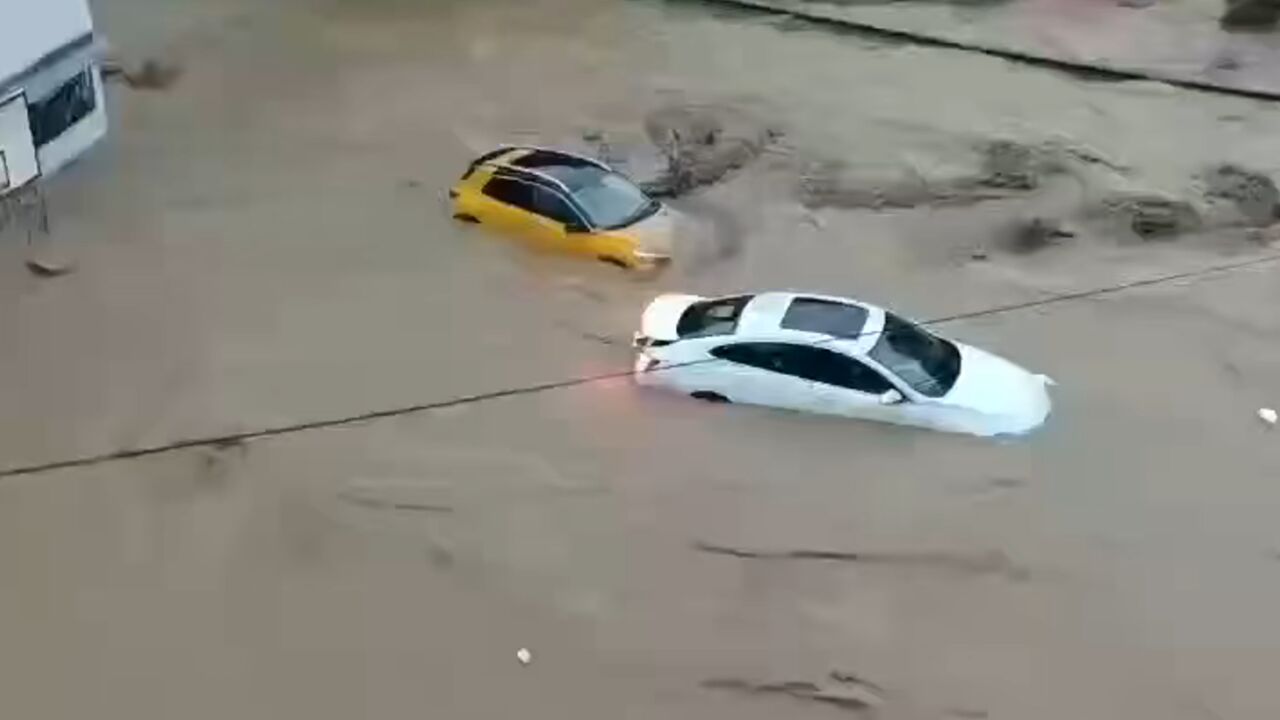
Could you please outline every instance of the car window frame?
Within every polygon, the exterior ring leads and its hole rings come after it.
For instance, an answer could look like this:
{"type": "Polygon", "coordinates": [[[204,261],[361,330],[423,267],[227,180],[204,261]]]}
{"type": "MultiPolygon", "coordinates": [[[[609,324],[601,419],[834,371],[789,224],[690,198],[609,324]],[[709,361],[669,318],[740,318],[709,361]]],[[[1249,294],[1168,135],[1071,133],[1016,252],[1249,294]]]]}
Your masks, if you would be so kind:
{"type": "Polygon", "coordinates": [[[520,158],[512,162],[512,167],[519,167],[553,184],[566,196],[587,226],[596,231],[608,231],[625,229],[659,212],[663,206],[661,202],[649,195],[640,184],[626,175],[602,163],[583,158],[573,158],[567,161],[526,166],[519,165],[520,158]],[[647,201],[635,213],[615,223],[604,223],[590,213],[587,206],[576,195],[581,188],[571,188],[568,180],[558,176],[554,170],[561,168],[576,171],[597,172],[602,180],[611,178],[623,182],[647,201]]]}
{"type": "Polygon", "coordinates": [[[551,221],[559,223],[565,227],[566,232],[590,233],[593,227],[571,196],[552,184],[538,181],[498,169],[488,178],[480,189],[480,193],[488,199],[551,221]],[[535,194],[540,191],[550,192],[560,198],[578,218],[578,224],[573,226],[544,214],[535,209],[535,194]],[[489,194],[488,190],[491,184],[498,181],[505,181],[517,183],[532,188],[529,207],[524,207],[489,194]]]}
{"type": "Polygon", "coordinates": [[[533,214],[532,199],[532,188],[537,187],[528,181],[506,173],[494,172],[486,181],[480,189],[480,193],[489,200],[533,214]],[[489,192],[491,186],[499,182],[520,184],[531,188],[529,195],[530,202],[528,207],[523,206],[494,195],[489,192]]]}
{"type": "Polygon", "coordinates": [[[518,149],[525,151],[522,155],[511,160],[512,166],[535,170],[539,168],[554,165],[577,166],[593,166],[608,171],[614,171],[605,163],[585,156],[554,149],[537,146],[523,146],[518,149]],[[543,162],[532,162],[535,160],[546,160],[543,162]]]}
{"type": "Polygon", "coordinates": [[[924,403],[937,400],[937,398],[931,398],[918,392],[908,383],[869,355],[864,355],[859,361],[875,370],[879,375],[889,381],[897,391],[902,394],[906,402],[915,403],[924,403]]]}
{"type": "Polygon", "coordinates": [[[925,393],[915,388],[913,384],[883,363],[872,352],[878,343],[873,343],[872,347],[865,356],[868,361],[874,363],[880,370],[883,375],[894,380],[900,392],[909,399],[915,402],[938,402],[948,394],[959,381],[959,376],[963,371],[963,356],[960,345],[950,339],[929,332],[918,323],[904,317],[886,311],[884,324],[878,334],[886,334],[890,332],[887,328],[890,317],[938,340],[953,348],[957,354],[960,364],[956,376],[952,381],[947,390],[937,395],[925,393]]]}
{"type": "Polygon", "coordinates": [[[878,397],[891,390],[897,389],[897,385],[878,369],[855,357],[827,348],[823,348],[810,345],[795,345],[797,350],[815,353],[829,358],[833,358],[869,373],[883,383],[884,387],[874,390],[870,390],[815,378],[804,378],[826,386],[855,392],[874,397],[878,397]]]}
{"type": "MultiPolygon", "coordinates": [[[[754,340],[723,343],[707,350],[712,357],[732,363],[790,377],[795,379],[841,390],[854,392],[871,397],[878,397],[891,390],[901,391],[899,385],[880,368],[859,359],[837,351],[808,344],[783,341],[754,340]],[[752,346],[768,346],[785,349],[793,353],[813,352],[817,355],[836,359],[860,367],[881,380],[886,387],[878,390],[868,390],[830,381],[829,376],[824,380],[816,373],[801,374],[794,369],[789,370],[755,364],[724,356],[718,352],[735,348],[744,348],[752,346]]],[[[791,359],[796,362],[804,362],[796,358],[791,359]]],[[[784,367],[788,359],[784,357],[783,361],[784,367]]]]}
{"type": "Polygon", "coordinates": [[[577,205],[570,194],[564,192],[558,188],[548,184],[538,183],[533,183],[535,187],[535,193],[539,191],[550,194],[560,200],[576,218],[576,223],[565,222],[540,212],[534,213],[563,224],[567,232],[590,232],[592,227],[582,211],[577,205]]]}
{"type": "MultiPolygon", "coordinates": [[[[758,346],[768,345],[773,346],[781,344],[767,341],[738,341],[736,342],[723,342],[711,348],[707,352],[714,358],[737,365],[779,374],[795,377],[772,367],[767,367],[763,365],[748,362],[721,354],[717,351],[724,351],[754,349],[758,346]]],[[[706,336],[710,337],[724,337],[722,336],[706,336]]]]}
{"type": "MultiPolygon", "coordinates": [[[[640,184],[623,174],[609,168],[599,168],[605,177],[616,178],[629,185],[643,196],[647,201],[637,212],[613,224],[599,226],[606,230],[622,230],[630,227],[658,213],[663,207],[660,201],[648,194],[640,184]]],[[[583,211],[585,217],[587,214],[584,206],[583,211]]],[[[577,199],[573,198],[574,202],[580,204],[577,199]]]]}

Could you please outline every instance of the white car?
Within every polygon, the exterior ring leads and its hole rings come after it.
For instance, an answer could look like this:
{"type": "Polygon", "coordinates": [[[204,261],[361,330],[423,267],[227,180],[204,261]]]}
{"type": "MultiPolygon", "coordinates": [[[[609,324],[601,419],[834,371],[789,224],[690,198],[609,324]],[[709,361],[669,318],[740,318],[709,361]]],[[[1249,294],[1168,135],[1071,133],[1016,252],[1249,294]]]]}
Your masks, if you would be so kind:
{"type": "Polygon", "coordinates": [[[1049,379],[987,352],[935,336],[916,325],[879,307],[844,298],[780,292],[709,299],[693,295],[669,294],[658,297],[646,309],[634,343],[638,350],[635,379],[640,385],[664,387],[712,402],[736,402],[861,418],[985,436],[1023,434],[1041,425],[1050,413],[1049,379]]]}

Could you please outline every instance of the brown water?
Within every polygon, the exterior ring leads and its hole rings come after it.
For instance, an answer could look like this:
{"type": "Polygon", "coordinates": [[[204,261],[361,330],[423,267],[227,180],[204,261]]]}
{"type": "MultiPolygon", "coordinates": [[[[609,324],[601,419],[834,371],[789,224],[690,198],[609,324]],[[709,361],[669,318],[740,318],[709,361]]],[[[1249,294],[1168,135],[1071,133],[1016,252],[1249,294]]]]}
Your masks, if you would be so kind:
{"type": "Polygon", "coordinates": [[[1229,3],[1222,0],[1162,0],[1150,3],[1107,0],[856,0],[765,0],[761,5],[788,8],[956,41],[1076,62],[1099,64],[1166,77],[1186,79],[1222,87],[1274,93],[1280,92],[1280,37],[1270,32],[1228,32],[1221,29],[1218,20],[1229,3]]]}
{"type": "MultiPolygon", "coordinates": [[[[619,381],[142,460],[0,481],[0,698],[19,718],[716,717],[838,716],[844,710],[795,698],[703,687],[707,680],[830,682],[829,671],[852,672],[882,686],[881,718],[1273,718],[1279,710],[1269,678],[1280,657],[1280,541],[1274,522],[1280,447],[1253,413],[1279,398],[1275,271],[1258,269],[949,325],[944,330],[1057,378],[1056,412],[1046,432],[1014,445],[649,395],[619,381]],[[875,562],[735,558],[696,550],[698,542],[764,551],[823,550],[868,554],[875,562]]],[[[169,92],[115,92],[113,141],[51,188],[56,245],[79,262],[75,274],[47,282],[27,277],[7,246],[0,295],[0,454],[5,468],[219,432],[327,418],[623,368],[639,308],[658,291],[790,287],[867,297],[923,318],[1254,256],[1267,250],[1237,230],[1150,244],[1086,223],[1078,239],[1025,256],[1003,252],[993,239],[1026,213],[1068,214],[1118,187],[1191,194],[1201,165],[1230,159],[1270,172],[1280,142],[1274,108],[1139,85],[1095,85],[968,55],[876,44],[682,4],[548,0],[532,2],[107,2],[96,11],[122,56],[162,55],[185,69],[169,92]],[[439,196],[472,155],[498,141],[579,142],[583,132],[602,132],[616,148],[642,147],[646,113],[686,103],[732,109],[782,129],[779,143],[732,178],[677,202],[687,221],[676,269],[654,281],[525,251],[449,221],[439,196]],[[1000,201],[877,212],[803,208],[798,178],[816,163],[841,163],[869,184],[964,177],[976,164],[975,143],[995,138],[1087,148],[1127,171],[1094,171],[1047,180],[1043,192],[1000,201]]]]}

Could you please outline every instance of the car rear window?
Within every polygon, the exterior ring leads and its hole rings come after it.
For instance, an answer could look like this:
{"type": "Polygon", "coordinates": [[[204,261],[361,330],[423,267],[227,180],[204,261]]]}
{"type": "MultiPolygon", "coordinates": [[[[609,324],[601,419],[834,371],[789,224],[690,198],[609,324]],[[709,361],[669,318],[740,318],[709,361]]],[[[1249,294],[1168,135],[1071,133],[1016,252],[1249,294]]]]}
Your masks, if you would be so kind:
{"type": "Polygon", "coordinates": [[[720,335],[730,335],[734,333],[744,308],[754,296],[746,295],[696,302],[689,306],[681,316],[677,324],[677,333],[681,338],[704,337],[720,335]]]}
{"type": "Polygon", "coordinates": [[[819,333],[842,338],[855,338],[860,335],[866,322],[868,313],[861,307],[844,303],[812,298],[797,298],[790,304],[781,321],[781,327],[785,329],[819,333]]]}
{"type": "Polygon", "coordinates": [[[535,149],[528,153],[512,160],[511,164],[518,167],[539,169],[558,166],[571,168],[586,167],[597,167],[591,162],[583,158],[548,150],[535,149]]]}

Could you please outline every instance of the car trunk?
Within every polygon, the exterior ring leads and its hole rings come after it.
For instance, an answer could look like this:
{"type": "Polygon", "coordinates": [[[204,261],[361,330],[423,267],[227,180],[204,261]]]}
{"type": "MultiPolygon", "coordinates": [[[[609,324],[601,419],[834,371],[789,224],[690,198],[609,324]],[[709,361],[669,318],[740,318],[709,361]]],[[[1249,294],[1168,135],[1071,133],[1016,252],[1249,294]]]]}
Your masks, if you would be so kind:
{"type": "Polygon", "coordinates": [[[681,317],[691,305],[704,299],[700,296],[680,294],[665,294],[652,301],[643,313],[641,329],[635,336],[635,346],[640,347],[668,344],[679,339],[677,328],[681,317]]]}

